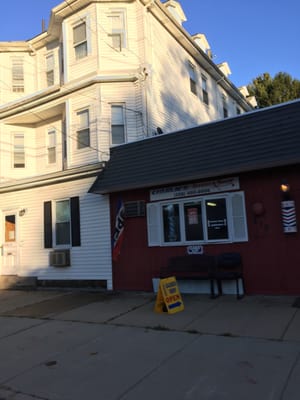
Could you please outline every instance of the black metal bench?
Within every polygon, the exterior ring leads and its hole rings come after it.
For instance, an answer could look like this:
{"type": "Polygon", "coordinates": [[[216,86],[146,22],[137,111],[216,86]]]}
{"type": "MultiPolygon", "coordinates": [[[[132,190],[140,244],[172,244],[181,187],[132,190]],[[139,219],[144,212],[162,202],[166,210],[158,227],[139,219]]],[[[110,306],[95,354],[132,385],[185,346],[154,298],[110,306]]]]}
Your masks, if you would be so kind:
{"type": "Polygon", "coordinates": [[[223,294],[222,285],[223,280],[235,280],[236,284],[236,291],[237,299],[241,299],[244,295],[245,291],[245,286],[243,274],[242,258],[239,253],[232,252],[230,253],[223,253],[216,256],[204,254],[198,255],[189,255],[173,257],[169,259],[168,265],[160,269],[160,278],[165,278],[173,276],[178,280],[208,280],[210,283],[210,292],[211,298],[215,298],[223,294]],[[214,286],[215,280],[217,283],[218,292],[216,295],[214,286]],[[240,279],[242,286],[242,295],[240,292],[239,283],[240,279]]]}
{"type": "Polygon", "coordinates": [[[210,286],[211,298],[217,298],[214,288],[216,265],[216,257],[211,255],[202,255],[190,255],[173,257],[169,259],[168,265],[160,269],[160,278],[165,278],[173,276],[178,280],[207,280],[210,282],[210,286]]]}

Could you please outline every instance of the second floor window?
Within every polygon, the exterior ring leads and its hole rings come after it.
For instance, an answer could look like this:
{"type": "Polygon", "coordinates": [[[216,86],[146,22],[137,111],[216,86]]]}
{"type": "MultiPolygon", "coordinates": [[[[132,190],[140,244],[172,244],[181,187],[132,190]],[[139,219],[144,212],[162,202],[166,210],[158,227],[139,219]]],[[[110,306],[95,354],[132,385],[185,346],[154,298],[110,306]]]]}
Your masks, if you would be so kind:
{"type": "Polygon", "coordinates": [[[78,122],[77,137],[77,149],[79,149],[86,148],[90,146],[90,138],[89,117],[89,110],[83,110],[78,112],[77,113],[78,122]]]}
{"type": "Polygon", "coordinates": [[[56,133],[55,129],[52,129],[48,131],[48,135],[47,140],[48,141],[47,146],[47,150],[48,164],[52,164],[56,163],[56,133]]]}
{"type": "Polygon", "coordinates": [[[111,141],[112,145],[116,145],[121,144],[125,142],[125,132],[124,113],[123,106],[121,105],[112,105],[111,108],[111,141]]]}
{"type": "Polygon", "coordinates": [[[24,168],[25,166],[25,153],[24,138],[24,134],[22,133],[15,133],[13,137],[14,142],[13,144],[14,148],[13,149],[13,167],[16,168],[24,168]]]}
{"type": "Polygon", "coordinates": [[[24,68],[23,59],[21,58],[14,58],[12,61],[12,91],[17,93],[20,92],[24,92],[24,68]]]}
{"type": "Polygon", "coordinates": [[[86,22],[82,22],[74,27],[73,30],[73,44],[75,52],[75,56],[76,60],[82,59],[83,58],[87,56],[87,37],[86,26],[86,22]]]}
{"type": "Polygon", "coordinates": [[[48,87],[54,85],[54,56],[55,55],[51,54],[46,57],[46,75],[47,85],[48,87]]]}
{"type": "Polygon", "coordinates": [[[111,39],[111,46],[115,49],[119,51],[122,51],[122,49],[126,48],[125,22],[124,21],[124,13],[120,12],[112,12],[112,13],[108,15],[108,18],[110,27],[110,31],[109,36],[111,39]]]}
{"type": "Polygon", "coordinates": [[[190,89],[193,94],[197,95],[197,90],[196,77],[196,73],[195,68],[190,62],[188,66],[189,68],[190,85],[190,89]]]}
{"type": "Polygon", "coordinates": [[[203,74],[202,77],[202,97],[203,101],[207,106],[209,103],[208,91],[207,84],[207,79],[203,74]]]}

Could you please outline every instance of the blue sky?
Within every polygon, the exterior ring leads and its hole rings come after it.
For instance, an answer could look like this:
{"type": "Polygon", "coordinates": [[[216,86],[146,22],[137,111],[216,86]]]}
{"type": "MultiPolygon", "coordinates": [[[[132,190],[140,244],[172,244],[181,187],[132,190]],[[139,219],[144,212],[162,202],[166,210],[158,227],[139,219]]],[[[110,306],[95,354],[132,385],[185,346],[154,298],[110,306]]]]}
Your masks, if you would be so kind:
{"type": "MultiPolygon", "coordinates": [[[[294,0],[276,1],[272,0],[253,0],[249,1],[233,0],[222,1],[218,0],[179,0],[188,20],[184,23],[184,27],[190,34],[199,33],[205,34],[213,52],[215,64],[227,61],[233,73],[229,77],[236,86],[248,85],[257,76],[268,71],[273,76],[280,71],[289,73],[293,77],[300,80],[300,24],[299,20],[300,10],[300,0],[294,0]]],[[[48,24],[51,8],[62,2],[58,0],[10,0],[1,2],[0,33],[0,41],[19,40],[25,40],[31,38],[40,33],[43,17],[48,24]]]]}

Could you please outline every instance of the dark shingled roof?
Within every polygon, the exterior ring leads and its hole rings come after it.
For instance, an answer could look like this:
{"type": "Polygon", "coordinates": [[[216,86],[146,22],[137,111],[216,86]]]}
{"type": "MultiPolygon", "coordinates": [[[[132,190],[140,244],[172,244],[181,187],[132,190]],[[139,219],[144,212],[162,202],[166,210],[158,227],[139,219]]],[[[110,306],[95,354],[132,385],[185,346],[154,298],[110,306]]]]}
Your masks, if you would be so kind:
{"type": "Polygon", "coordinates": [[[218,177],[226,175],[300,163],[300,100],[294,101],[244,114],[239,116],[201,125],[194,128],[158,136],[112,148],[110,160],[91,188],[89,192],[102,194],[132,189],[176,183],[198,179],[218,177]]]}

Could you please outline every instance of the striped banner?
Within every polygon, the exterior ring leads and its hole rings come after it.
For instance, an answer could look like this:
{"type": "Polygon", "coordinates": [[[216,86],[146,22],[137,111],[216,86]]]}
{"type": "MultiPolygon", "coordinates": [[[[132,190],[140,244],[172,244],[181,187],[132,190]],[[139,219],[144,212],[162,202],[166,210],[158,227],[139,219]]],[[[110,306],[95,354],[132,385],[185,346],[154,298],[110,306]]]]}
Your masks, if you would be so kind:
{"type": "Polygon", "coordinates": [[[297,232],[296,216],[295,207],[295,202],[291,200],[287,201],[282,201],[281,204],[282,215],[283,229],[284,233],[292,233],[297,232]]]}

